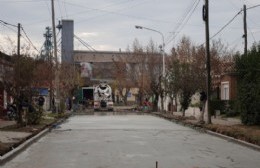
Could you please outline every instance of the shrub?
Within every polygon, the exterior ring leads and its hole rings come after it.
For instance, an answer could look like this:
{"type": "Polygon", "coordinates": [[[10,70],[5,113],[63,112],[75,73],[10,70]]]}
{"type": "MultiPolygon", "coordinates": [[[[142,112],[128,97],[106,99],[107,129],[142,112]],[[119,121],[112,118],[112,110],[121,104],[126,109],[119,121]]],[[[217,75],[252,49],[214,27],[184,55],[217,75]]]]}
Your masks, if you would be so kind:
{"type": "Polygon", "coordinates": [[[220,110],[220,114],[225,115],[228,117],[231,117],[239,115],[238,105],[236,100],[212,100],[211,103],[211,109],[210,111],[212,115],[215,114],[215,110],[220,110]]]}
{"type": "Polygon", "coordinates": [[[247,125],[260,125],[260,71],[260,42],[258,45],[254,45],[248,53],[247,55],[237,56],[236,61],[236,68],[238,76],[238,99],[240,106],[242,123],[246,124],[247,125]]]}
{"type": "Polygon", "coordinates": [[[237,108],[237,104],[236,102],[238,101],[232,100],[227,100],[229,101],[224,101],[225,106],[224,109],[224,114],[228,117],[233,117],[239,115],[239,112],[237,108]]]}
{"type": "Polygon", "coordinates": [[[211,104],[210,109],[210,111],[211,115],[215,114],[215,110],[220,110],[221,114],[224,114],[225,105],[224,101],[220,100],[213,100],[209,103],[211,103],[210,106],[211,104]]]}
{"type": "Polygon", "coordinates": [[[64,113],[66,109],[66,106],[64,101],[63,100],[60,104],[60,109],[59,113],[64,113]]]}
{"type": "Polygon", "coordinates": [[[27,110],[27,124],[31,125],[35,125],[40,123],[43,112],[43,111],[42,107],[36,106],[38,107],[35,107],[31,105],[25,110],[27,110]]]}

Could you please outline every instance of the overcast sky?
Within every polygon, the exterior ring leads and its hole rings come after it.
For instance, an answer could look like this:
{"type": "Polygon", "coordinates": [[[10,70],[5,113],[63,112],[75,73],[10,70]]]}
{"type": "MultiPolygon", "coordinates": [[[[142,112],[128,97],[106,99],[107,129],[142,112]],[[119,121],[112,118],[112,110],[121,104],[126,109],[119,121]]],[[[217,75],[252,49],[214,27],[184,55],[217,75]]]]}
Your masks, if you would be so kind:
{"type": "MultiPolygon", "coordinates": [[[[124,52],[129,44],[130,47],[136,37],[142,45],[146,46],[151,39],[159,46],[162,42],[162,36],[158,33],[152,31],[135,29],[135,24],[156,30],[162,33],[165,39],[166,48],[166,52],[169,53],[171,48],[176,45],[180,38],[185,35],[191,38],[194,43],[199,45],[205,42],[205,26],[202,17],[202,7],[205,0],[90,0],[55,0],[55,6],[56,24],[58,24],[58,20],[65,19],[69,19],[74,20],[74,34],[81,38],[96,50],[117,51],[122,50],[124,52]]],[[[39,51],[42,47],[44,40],[45,27],[51,26],[51,0],[0,0],[0,20],[15,25],[21,23],[27,35],[39,51]]],[[[210,35],[212,36],[217,32],[243,8],[243,4],[246,4],[248,8],[260,4],[260,0],[209,0],[210,20],[210,35]]],[[[224,43],[237,50],[243,51],[243,13],[240,13],[223,31],[212,39],[221,39],[224,43]]],[[[249,47],[255,41],[260,41],[260,6],[247,10],[248,37],[249,47]]],[[[0,23],[0,51],[11,52],[10,40],[16,45],[17,36],[15,27],[10,26],[6,26],[0,23]]],[[[74,49],[89,50],[85,47],[74,38],[74,49]]],[[[26,41],[22,40],[23,45],[29,45],[26,41]]],[[[59,42],[60,35],[56,38],[59,42]]]]}

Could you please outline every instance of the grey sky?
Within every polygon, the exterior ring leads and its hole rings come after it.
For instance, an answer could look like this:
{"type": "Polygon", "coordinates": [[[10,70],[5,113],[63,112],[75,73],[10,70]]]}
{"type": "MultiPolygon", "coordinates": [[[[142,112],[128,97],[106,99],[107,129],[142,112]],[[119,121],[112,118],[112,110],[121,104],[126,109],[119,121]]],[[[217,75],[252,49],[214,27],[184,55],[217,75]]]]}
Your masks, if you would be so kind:
{"type": "MultiPolygon", "coordinates": [[[[201,12],[205,0],[108,0],[55,0],[55,6],[56,24],[58,24],[58,20],[65,19],[70,19],[74,20],[74,33],[97,50],[107,50],[118,51],[119,47],[123,52],[127,47],[132,44],[136,37],[143,45],[147,45],[151,38],[158,45],[162,43],[161,35],[153,31],[135,29],[134,25],[139,25],[157,30],[164,34],[166,45],[166,52],[169,53],[170,49],[174,46],[183,35],[189,36],[194,43],[201,44],[205,41],[205,30],[201,12]],[[187,14],[191,14],[188,20],[184,19],[187,14]],[[197,3],[197,8],[192,12],[197,3]],[[172,37],[177,34],[174,40],[172,37]],[[179,26],[179,30],[175,28],[179,26]]],[[[51,26],[51,0],[0,0],[0,20],[16,25],[21,23],[28,36],[39,51],[44,41],[45,26],[51,26]]],[[[210,36],[214,34],[240,11],[245,3],[249,7],[260,4],[260,0],[210,0],[210,36]]],[[[213,39],[221,38],[223,42],[229,44],[231,48],[238,50],[243,51],[243,15],[241,14],[236,17],[234,21],[213,39]]],[[[260,6],[247,11],[248,13],[248,37],[249,47],[255,41],[260,41],[260,6]]],[[[0,23],[0,50],[8,52],[12,49],[10,46],[10,38],[16,46],[16,38],[15,28],[10,29],[0,23]]],[[[75,39],[74,41],[75,49],[88,50],[75,39]]],[[[28,43],[23,40],[22,43],[26,46],[28,43]]]]}

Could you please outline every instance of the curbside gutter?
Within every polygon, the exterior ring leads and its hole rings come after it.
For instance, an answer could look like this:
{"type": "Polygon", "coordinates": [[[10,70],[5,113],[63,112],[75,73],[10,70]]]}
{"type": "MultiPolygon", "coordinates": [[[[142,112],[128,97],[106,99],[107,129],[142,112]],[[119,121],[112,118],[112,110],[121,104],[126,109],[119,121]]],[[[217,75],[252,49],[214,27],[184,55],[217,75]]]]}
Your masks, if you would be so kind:
{"type": "Polygon", "coordinates": [[[199,127],[195,125],[184,123],[175,119],[168,118],[165,116],[161,115],[161,114],[156,112],[152,112],[151,115],[162,118],[180,125],[184,126],[189,127],[197,131],[206,133],[210,135],[216,136],[218,137],[226,140],[232,142],[239,144],[252,149],[258,151],[260,151],[260,146],[244,141],[238,139],[222,134],[212,131],[206,129],[202,127],[199,127]]]}
{"type": "Polygon", "coordinates": [[[208,134],[219,137],[228,141],[232,142],[248,147],[257,151],[260,151],[260,146],[250,143],[249,143],[245,141],[240,140],[232,137],[228,136],[215,132],[209,130],[205,130],[207,134],[208,134]]]}

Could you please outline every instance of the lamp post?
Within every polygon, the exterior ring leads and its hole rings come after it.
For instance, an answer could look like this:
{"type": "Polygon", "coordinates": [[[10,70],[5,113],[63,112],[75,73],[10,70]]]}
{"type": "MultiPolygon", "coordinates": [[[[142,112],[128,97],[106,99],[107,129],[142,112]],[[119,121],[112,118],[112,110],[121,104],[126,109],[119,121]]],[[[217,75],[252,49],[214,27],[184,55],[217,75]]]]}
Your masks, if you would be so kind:
{"type": "MultiPolygon", "coordinates": [[[[164,50],[165,46],[164,37],[163,33],[160,32],[160,31],[153,29],[141,26],[135,25],[135,28],[138,29],[144,29],[155,32],[160,34],[162,38],[162,43],[161,47],[162,53],[162,60],[163,58],[162,63],[163,61],[162,70],[163,68],[162,72],[163,80],[165,79],[165,48],[164,50]]],[[[164,101],[164,108],[166,108],[165,103],[166,103],[164,99],[163,103],[164,101]]],[[[165,84],[162,86],[165,87],[165,84]]],[[[165,96],[164,97],[165,99],[165,96]]]]}

